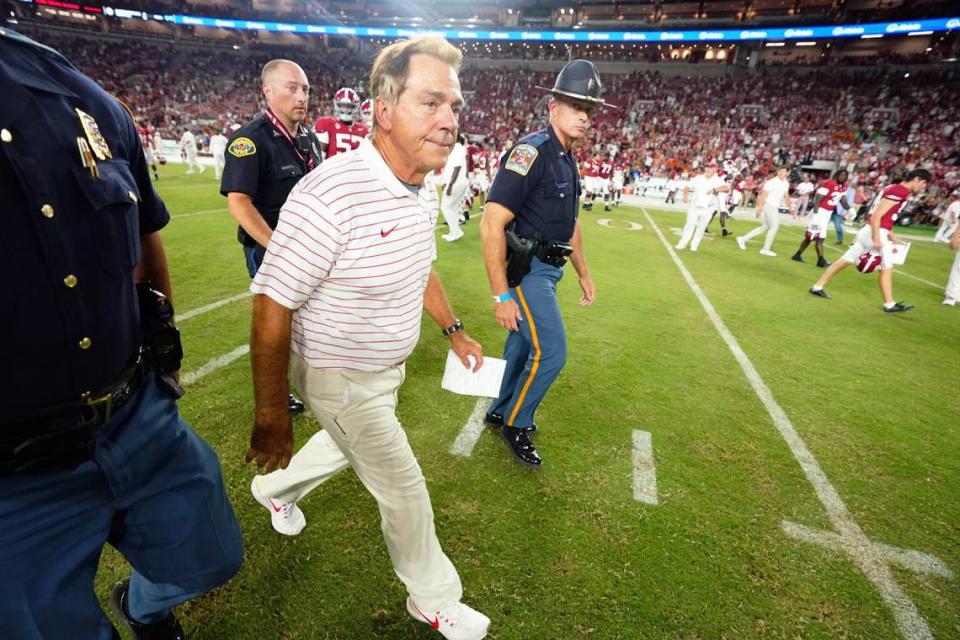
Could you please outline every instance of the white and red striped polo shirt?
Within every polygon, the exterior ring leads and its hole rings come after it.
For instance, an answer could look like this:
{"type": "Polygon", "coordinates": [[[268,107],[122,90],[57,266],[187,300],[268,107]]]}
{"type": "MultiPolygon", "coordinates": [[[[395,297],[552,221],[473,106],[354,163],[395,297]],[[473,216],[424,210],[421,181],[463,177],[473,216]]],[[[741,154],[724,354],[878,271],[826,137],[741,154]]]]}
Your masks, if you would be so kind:
{"type": "Polygon", "coordinates": [[[392,172],[368,138],[355,150],[332,157],[302,179],[293,189],[281,211],[262,264],[249,290],[266,296],[294,311],[292,326],[292,349],[312,367],[377,371],[405,361],[418,342],[425,289],[436,251],[435,228],[438,209],[436,191],[422,187],[414,195],[392,172]]]}

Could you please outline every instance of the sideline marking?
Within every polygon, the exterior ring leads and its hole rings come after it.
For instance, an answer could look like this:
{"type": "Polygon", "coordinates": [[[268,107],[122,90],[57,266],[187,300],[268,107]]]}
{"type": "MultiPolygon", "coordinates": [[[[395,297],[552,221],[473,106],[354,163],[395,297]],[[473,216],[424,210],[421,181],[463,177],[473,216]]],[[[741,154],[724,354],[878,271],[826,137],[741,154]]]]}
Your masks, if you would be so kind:
{"type": "Polygon", "coordinates": [[[908,640],[933,640],[933,635],[927,623],[912,601],[899,586],[887,560],[879,554],[851,514],[837,491],[832,485],[781,406],[775,400],[771,391],[670,244],[666,239],[646,209],[641,209],[689,286],[740,366],[754,391],[765,407],[778,431],[782,436],[825,509],[830,520],[843,542],[843,549],[855,565],[859,568],[878,591],[882,599],[891,611],[900,634],[908,640]]]}
{"type": "Polygon", "coordinates": [[[450,449],[451,454],[463,457],[469,457],[481,435],[486,427],[484,421],[486,410],[492,401],[490,398],[481,397],[478,400],[471,414],[452,445],[450,449]]]}
{"type": "Polygon", "coordinates": [[[633,494],[634,500],[652,505],[658,505],[656,486],[656,475],[652,447],[652,436],[650,432],[636,430],[632,431],[632,440],[633,450],[632,454],[633,468],[633,494]]]}
{"type": "Polygon", "coordinates": [[[231,352],[215,358],[195,370],[188,372],[182,376],[180,383],[183,387],[191,384],[211,373],[230,364],[236,360],[248,354],[251,349],[247,343],[236,348],[231,352]]]}
{"type": "MultiPolygon", "coordinates": [[[[955,580],[955,575],[943,562],[934,556],[918,551],[896,547],[879,543],[872,543],[874,551],[886,560],[903,568],[925,575],[955,580]]],[[[816,529],[784,520],[781,524],[782,528],[787,535],[801,541],[817,544],[834,551],[843,551],[845,543],[843,537],[835,533],[816,529]]]]}
{"type": "Polygon", "coordinates": [[[613,225],[611,219],[603,218],[596,219],[596,224],[609,228],[631,231],[636,231],[643,230],[643,225],[632,221],[624,221],[630,226],[627,228],[617,227],[613,225]]]}
{"type": "Polygon", "coordinates": [[[179,314],[174,318],[177,323],[183,322],[197,316],[226,305],[231,303],[248,297],[252,297],[252,293],[248,291],[193,309],[187,311],[182,314],[179,314]]]}

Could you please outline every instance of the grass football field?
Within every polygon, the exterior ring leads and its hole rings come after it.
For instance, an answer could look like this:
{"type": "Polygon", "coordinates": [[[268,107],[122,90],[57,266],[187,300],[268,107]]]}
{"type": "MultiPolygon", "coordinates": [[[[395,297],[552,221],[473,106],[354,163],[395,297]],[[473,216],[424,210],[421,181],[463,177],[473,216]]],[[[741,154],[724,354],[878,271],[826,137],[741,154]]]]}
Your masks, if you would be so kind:
{"type": "MultiPolygon", "coordinates": [[[[468,457],[449,452],[478,402],[439,389],[448,342],[427,317],[402,390],[398,411],[428,481],[441,543],[462,577],[466,602],[490,616],[492,640],[534,639],[959,638],[960,622],[960,310],[940,305],[952,255],[947,246],[915,241],[903,273],[894,276],[895,297],[917,305],[909,314],[882,314],[875,277],[847,269],[828,286],[829,302],[806,293],[818,274],[812,248],[804,265],[788,260],[802,230],[782,226],[772,259],[738,249],[732,238],[707,238],[698,253],[680,252],[678,265],[656,230],[673,245],[684,214],[623,206],[610,213],[582,213],[584,243],[599,297],[594,307],[581,308],[575,272],[568,266],[558,294],[568,333],[569,361],[538,412],[536,442],[546,462],[540,471],[521,467],[493,431],[483,431],[468,457]],[[635,431],[649,433],[653,461],[634,451],[635,431]],[[655,477],[656,505],[634,499],[635,483],[651,496],[655,477]],[[686,268],[702,300],[681,271],[686,268]]],[[[403,589],[388,560],[374,500],[348,469],[300,502],[309,524],[293,539],[274,533],[267,513],[248,493],[254,467],[243,462],[253,417],[248,345],[251,304],[241,250],[212,173],[184,177],[182,166],[165,166],[157,186],[174,218],[163,232],[179,315],[202,309],[181,322],[188,393],[179,405],[186,418],[217,452],[245,541],[245,566],[228,585],[177,610],[193,640],[305,640],[430,639],[439,635],[406,615],[403,589]]],[[[460,243],[439,242],[437,267],[455,311],[488,354],[499,356],[506,333],[493,322],[475,218],[460,243]]],[[[108,547],[102,559],[96,590],[104,607],[111,585],[130,571],[121,556],[108,547]]],[[[297,447],[319,427],[307,414],[294,421],[297,447]]],[[[730,227],[738,236],[756,223],[741,216],[730,227]]]]}

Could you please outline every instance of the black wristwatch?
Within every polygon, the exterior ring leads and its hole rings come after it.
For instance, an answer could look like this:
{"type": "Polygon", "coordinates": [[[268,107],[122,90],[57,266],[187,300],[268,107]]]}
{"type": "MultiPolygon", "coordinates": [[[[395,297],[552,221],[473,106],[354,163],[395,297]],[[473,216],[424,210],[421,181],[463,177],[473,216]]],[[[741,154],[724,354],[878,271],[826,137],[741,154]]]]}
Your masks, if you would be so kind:
{"type": "Polygon", "coordinates": [[[464,326],[461,320],[458,318],[453,325],[447,328],[442,330],[442,336],[449,336],[464,329],[464,326]]]}

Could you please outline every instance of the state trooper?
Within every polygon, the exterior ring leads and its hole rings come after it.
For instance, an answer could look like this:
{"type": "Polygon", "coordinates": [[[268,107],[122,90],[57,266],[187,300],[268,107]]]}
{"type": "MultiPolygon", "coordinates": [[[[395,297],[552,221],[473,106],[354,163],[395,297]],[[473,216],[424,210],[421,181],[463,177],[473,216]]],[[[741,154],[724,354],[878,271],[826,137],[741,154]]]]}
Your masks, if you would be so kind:
{"type": "Polygon", "coordinates": [[[4,253],[18,272],[0,281],[0,358],[6,371],[0,397],[0,636],[21,640],[108,639],[119,637],[97,602],[93,584],[104,542],[113,545],[133,565],[132,577],[114,586],[110,606],[136,639],[179,640],[185,636],[170,608],[226,582],[242,563],[242,537],[225,490],[217,456],[179,415],[176,400],[183,393],[176,381],[181,353],[170,300],[170,282],[159,231],[170,217],[151,184],[140,139],[131,114],[56,51],[0,27],[0,188],[4,201],[4,253]]]}
{"type": "MultiPolygon", "coordinates": [[[[292,189],[303,176],[320,164],[321,158],[317,137],[303,122],[307,115],[310,88],[305,74],[300,66],[290,60],[276,59],[265,64],[261,73],[262,90],[266,103],[265,111],[235,132],[228,143],[220,191],[227,198],[228,212],[238,223],[238,241],[242,244],[248,273],[253,279],[262,261],[271,235],[278,223],[280,210],[292,189]]],[[[289,412],[297,414],[304,412],[304,404],[290,393],[288,400],[289,412]]]]}
{"type": "Polygon", "coordinates": [[[566,362],[567,353],[565,332],[555,293],[568,258],[574,265],[582,291],[580,306],[593,305],[596,293],[584,253],[578,212],[581,183],[571,146],[586,135],[594,109],[608,105],[601,99],[602,87],[598,71],[589,60],[573,60],[561,70],[552,89],[536,87],[550,92],[548,126],[522,138],[505,153],[487,197],[481,235],[486,269],[493,294],[493,311],[497,324],[509,330],[503,353],[507,363],[498,399],[491,404],[486,415],[487,424],[498,429],[520,462],[538,468],[543,460],[528,436],[535,430],[534,413],[566,362]]]}

